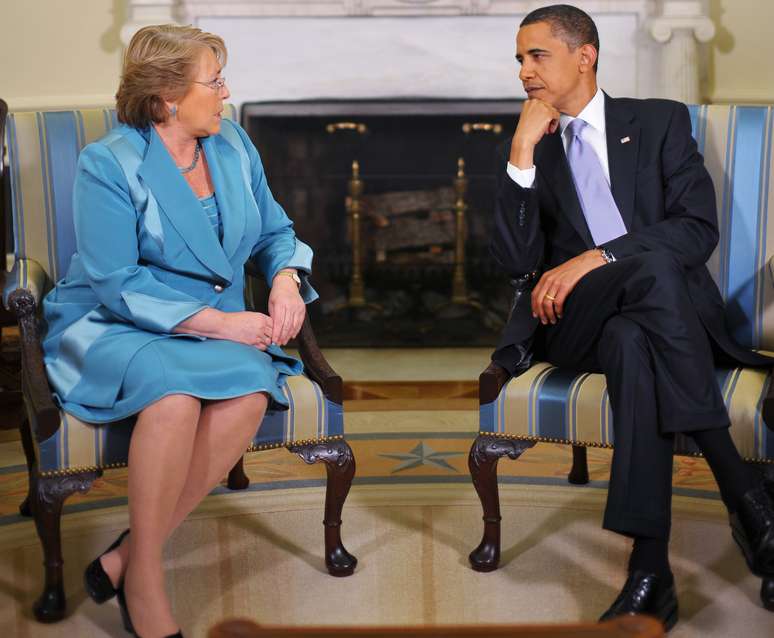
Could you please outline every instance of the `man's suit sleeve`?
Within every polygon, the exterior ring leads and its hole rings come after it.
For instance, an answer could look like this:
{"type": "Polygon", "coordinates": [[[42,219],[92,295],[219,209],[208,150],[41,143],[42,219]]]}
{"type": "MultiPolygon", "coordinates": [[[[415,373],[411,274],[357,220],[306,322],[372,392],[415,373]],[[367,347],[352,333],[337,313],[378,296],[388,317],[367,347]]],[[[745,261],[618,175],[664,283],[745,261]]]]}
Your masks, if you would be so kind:
{"type": "MultiPolygon", "coordinates": [[[[503,152],[498,154],[498,167],[496,174],[495,218],[494,231],[490,247],[493,257],[511,278],[516,278],[541,269],[544,253],[544,235],[541,229],[537,188],[522,188],[509,177],[506,171],[508,152],[507,145],[503,152]]],[[[535,186],[539,187],[539,174],[535,186]]]]}
{"type": "Polygon", "coordinates": [[[714,187],[692,136],[689,113],[685,105],[676,103],[664,140],[661,153],[662,174],[664,187],[665,217],[662,221],[626,234],[603,245],[618,259],[647,251],[668,252],[689,268],[706,264],[718,241],[717,217],[714,187]]]}

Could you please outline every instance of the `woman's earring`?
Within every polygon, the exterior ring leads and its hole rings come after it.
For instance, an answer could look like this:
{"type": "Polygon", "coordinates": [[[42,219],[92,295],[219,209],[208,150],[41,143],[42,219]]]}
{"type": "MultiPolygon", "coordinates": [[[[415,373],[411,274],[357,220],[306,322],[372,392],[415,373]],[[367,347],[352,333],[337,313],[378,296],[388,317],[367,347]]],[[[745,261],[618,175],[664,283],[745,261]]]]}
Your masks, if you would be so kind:
{"type": "Polygon", "coordinates": [[[169,109],[170,115],[171,117],[175,118],[177,113],[177,106],[175,105],[171,105],[173,106],[169,109]]]}

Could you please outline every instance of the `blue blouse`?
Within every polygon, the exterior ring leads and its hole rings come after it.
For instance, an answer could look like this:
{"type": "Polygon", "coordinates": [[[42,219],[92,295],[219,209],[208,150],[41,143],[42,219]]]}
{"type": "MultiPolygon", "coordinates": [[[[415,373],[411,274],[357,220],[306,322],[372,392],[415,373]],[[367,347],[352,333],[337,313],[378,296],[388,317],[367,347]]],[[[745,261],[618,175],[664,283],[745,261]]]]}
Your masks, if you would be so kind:
{"type": "Polygon", "coordinates": [[[209,220],[213,230],[221,243],[223,238],[223,225],[215,193],[212,193],[210,196],[198,198],[209,220]]]}

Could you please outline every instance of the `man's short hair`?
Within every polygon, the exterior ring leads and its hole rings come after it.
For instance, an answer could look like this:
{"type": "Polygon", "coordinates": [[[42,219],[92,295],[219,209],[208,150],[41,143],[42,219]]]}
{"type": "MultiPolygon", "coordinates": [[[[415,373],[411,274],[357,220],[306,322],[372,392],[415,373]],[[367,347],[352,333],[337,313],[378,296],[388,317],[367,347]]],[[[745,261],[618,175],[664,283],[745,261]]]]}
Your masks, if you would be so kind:
{"type": "MultiPolygon", "coordinates": [[[[575,51],[578,47],[588,44],[594,46],[598,55],[600,47],[598,31],[594,22],[590,16],[579,8],[569,5],[559,4],[539,8],[529,13],[521,23],[520,27],[542,22],[549,23],[553,35],[566,43],[570,50],[575,51]]],[[[598,57],[593,66],[596,73],[598,66],[598,57]]]]}

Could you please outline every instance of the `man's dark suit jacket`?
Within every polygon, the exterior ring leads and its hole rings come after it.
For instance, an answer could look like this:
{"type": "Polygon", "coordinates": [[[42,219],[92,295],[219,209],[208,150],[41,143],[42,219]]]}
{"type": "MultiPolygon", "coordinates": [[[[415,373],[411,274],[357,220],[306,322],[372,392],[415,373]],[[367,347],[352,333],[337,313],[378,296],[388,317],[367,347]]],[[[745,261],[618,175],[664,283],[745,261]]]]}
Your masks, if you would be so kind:
{"type": "MultiPolygon", "coordinates": [[[[719,239],[714,187],[692,136],[690,117],[685,104],[664,100],[615,99],[605,95],[606,136],[612,193],[628,233],[603,245],[619,260],[646,251],[662,252],[676,258],[684,265],[690,295],[698,313],[719,354],[744,365],[772,365],[772,360],[741,347],[731,338],[725,324],[723,300],[705,265],[719,239]]],[[[553,268],[594,246],[574,185],[559,131],[546,135],[535,148],[536,181],[532,189],[521,188],[507,174],[505,169],[511,145],[505,147],[498,178],[492,253],[507,274],[514,279],[536,282],[542,271],[553,268]]],[[[513,375],[529,367],[532,354],[530,347],[539,323],[531,314],[529,291],[525,290],[516,303],[493,359],[513,375]]]]}

